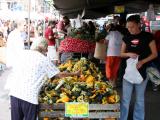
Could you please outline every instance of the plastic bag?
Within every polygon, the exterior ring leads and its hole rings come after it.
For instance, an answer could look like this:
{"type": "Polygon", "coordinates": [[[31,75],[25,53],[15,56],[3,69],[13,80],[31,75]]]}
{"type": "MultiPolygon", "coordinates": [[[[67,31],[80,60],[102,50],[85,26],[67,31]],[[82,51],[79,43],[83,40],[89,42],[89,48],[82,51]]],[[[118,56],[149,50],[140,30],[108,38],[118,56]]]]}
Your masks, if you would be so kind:
{"type": "Polygon", "coordinates": [[[146,73],[147,71],[147,76],[149,79],[150,80],[155,84],[158,85],[160,85],[160,73],[156,67],[151,66],[147,68],[146,73]]]}
{"type": "Polygon", "coordinates": [[[138,70],[137,71],[136,65],[138,62],[138,56],[136,59],[130,58],[127,60],[127,66],[125,70],[125,75],[124,73],[123,79],[124,79],[133,84],[140,84],[143,80],[142,76],[141,75],[138,70]]]}

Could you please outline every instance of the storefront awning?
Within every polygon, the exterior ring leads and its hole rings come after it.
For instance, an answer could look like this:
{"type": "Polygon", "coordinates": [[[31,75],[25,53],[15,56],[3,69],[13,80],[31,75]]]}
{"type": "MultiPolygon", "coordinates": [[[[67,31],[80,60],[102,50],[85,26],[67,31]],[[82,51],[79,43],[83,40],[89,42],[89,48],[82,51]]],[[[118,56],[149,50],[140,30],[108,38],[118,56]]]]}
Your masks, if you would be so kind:
{"type": "Polygon", "coordinates": [[[109,14],[111,14],[115,13],[115,6],[119,5],[123,5],[125,8],[125,12],[128,13],[132,13],[143,12],[147,10],[148,9],[148,5],[152,2],[154,3],[158,3],[157,0],[122,0],[53,0],[54,2],[54,7],[58,10],[59,10],[62,15],[65,15],[71,18],[76,18],[78,14],[82,14],[85,8],[85,11],[84,18],[90,18],[90,19],[103,17],[109,14]]]}

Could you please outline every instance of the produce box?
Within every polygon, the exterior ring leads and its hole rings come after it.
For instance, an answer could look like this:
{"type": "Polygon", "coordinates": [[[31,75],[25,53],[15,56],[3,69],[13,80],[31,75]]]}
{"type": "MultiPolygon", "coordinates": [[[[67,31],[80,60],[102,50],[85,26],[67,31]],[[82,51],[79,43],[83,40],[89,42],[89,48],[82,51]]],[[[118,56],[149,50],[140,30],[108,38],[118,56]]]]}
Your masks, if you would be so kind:
{"type": "MultiPolygon", "coordinates": [[[[119,103],[115,104],[89,104],[89,117],[87,118],[92,119],[99,119],[114,120],[118,119],[120,116],[120,107],[119,103]]],[[[72,119],[77,119],[75,118],[65,118],[65,104],[61,103],[57,104],[52,104],[54,105],[45,104],[40,104],[40,108],[39,117],[41,120],[52,120],[57,118],[72,119]]]]}

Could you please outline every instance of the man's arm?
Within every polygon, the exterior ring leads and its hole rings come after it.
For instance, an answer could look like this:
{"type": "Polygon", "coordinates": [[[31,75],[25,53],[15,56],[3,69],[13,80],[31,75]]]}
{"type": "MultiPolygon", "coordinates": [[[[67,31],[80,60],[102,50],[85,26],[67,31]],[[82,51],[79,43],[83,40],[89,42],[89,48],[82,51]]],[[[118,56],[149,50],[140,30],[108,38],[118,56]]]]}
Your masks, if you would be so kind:
{"type": "Polygon", "coordinates": [[[137,63],[137,69],[138,69],[144,64],[156,58],[158,55],[156,47],[155,40],[152,40],[149,45],[151,52],[151,53],[148,57],[141,60],[137,63]]]}

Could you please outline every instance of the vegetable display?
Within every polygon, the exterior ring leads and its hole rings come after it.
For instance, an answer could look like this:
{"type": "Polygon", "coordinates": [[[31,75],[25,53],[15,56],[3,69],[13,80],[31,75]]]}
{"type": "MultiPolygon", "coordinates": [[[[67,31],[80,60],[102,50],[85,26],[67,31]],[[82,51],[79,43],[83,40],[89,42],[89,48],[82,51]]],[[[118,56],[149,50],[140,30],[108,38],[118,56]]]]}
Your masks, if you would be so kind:
{"type": "Polygon", "coordinates": [[[75,102],[86,102],[98,104],[111,104],[118,103],[120,99],[119,95],[117,93],[113,88],[111,84],[107,81],[103,81],[103,77],[104,77],[99,69],[95,64],[84,58],[79,59],[81,60],[69,60],[65,63],[60,65],[59,67],[60,71],[74,72],[78,70],[81,70],[81,75],[79,76],[67,77],[59,79],[58,78],[53,80],[49,79],[47,81],[43,86],[40,92],[39,97],[39,101],[40,103],[44,103],[51,104],[56,103],[75,102]]]}
{"type": "Polygon", "coordinates": [[[76,38],[68,37],[67,37],[62,41],[61,42],[59,47],[59,51],[62,52],[70,52],[85,53],[94,53],[95,47],[95,43],[93,42],[88,41],[76,38]]]}

